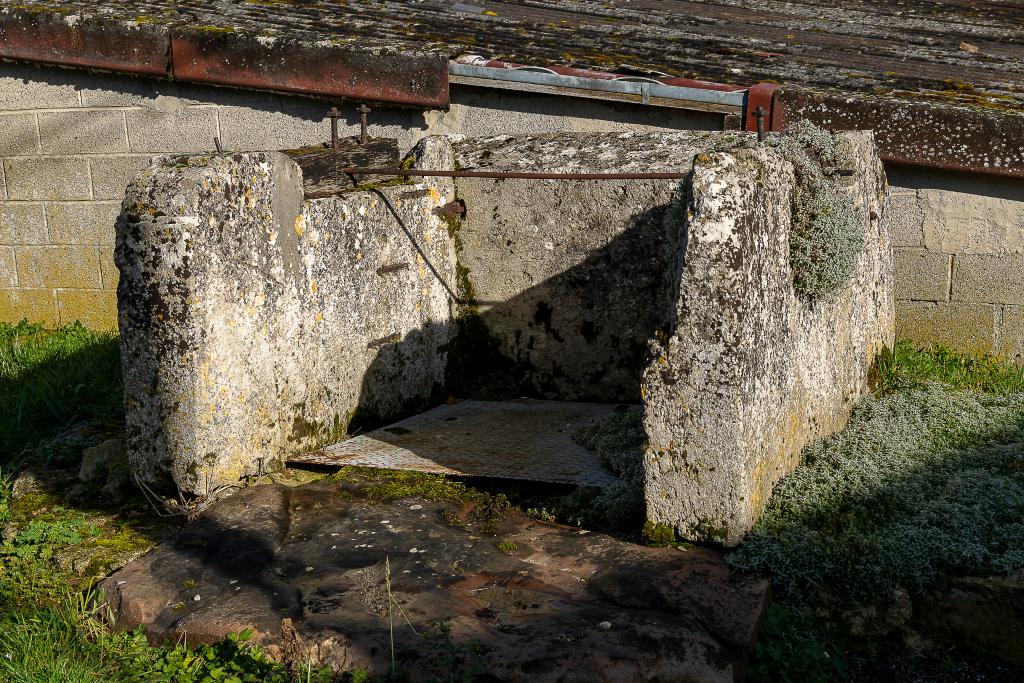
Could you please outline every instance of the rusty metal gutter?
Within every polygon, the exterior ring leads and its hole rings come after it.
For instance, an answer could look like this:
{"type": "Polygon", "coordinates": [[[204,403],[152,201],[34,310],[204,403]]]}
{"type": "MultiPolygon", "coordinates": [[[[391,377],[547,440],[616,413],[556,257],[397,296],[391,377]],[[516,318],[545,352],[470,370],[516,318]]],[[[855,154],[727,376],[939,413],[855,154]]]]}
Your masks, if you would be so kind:
{"type": "Polygon", "coordinates": [[[0,59],[36,62],[174,79],[180,81],[303,94],[328,98],[347,98],[417,107],[447,109],[449,99],[447,58],[441,54],[338,44],[334,42],[265,37],[227,30],[213,30],[182,25],[119,20],[99,15],[87,16],[15,8],[0,10],[0,59]]]}

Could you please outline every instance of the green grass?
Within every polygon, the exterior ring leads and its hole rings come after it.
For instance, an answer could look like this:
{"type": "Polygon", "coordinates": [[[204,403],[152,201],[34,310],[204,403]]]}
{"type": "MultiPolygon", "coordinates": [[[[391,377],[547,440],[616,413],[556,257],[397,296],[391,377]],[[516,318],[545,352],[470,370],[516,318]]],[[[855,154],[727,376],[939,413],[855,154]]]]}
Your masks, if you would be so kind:
{"type": "Polygon", "coordinates": [[[0,465],[11,462],[30,446],[35,446],[73,424],[88,420],[119,420],[123,414],[121,371],[117,338],[110,334],[91,331],[76,323],[52,332],[23,321],[16,326],[0,322],[0,465]]]}
{"type": "Polygon", "coordinates": [[[1020,368],[995,357],[958,353],[942,346],[923,350],[903,341],[879,360],[877,390],[859,403],[846,429],[808,446],[801,455],[801,466],[777,484],[764,514],[744,543],[727,557],[734,567],[770,575],[779,598],[767,617],[749,673],[753,681],[835,680],[844,678],[844,648],[867,660],[879,645],[866,636],[852,637],[842,612],[884,607],[898,589],[922,596],[950,575],[1008,574],[1024,568],[1024,379],[1020,368]]]}
{"type": "Polygon", "coordinates": [[[929,348],[920,348],[907,341],[899,341],[892,350],[886,349],[878,359],[879,393],[887,393],[903,389],[918,388],[930,383],[937,383],[953,389],[966,389],[995,394],[1006,394],[1024,392],[1024,366],[1015,365],[999,358],[981,354],[967,354],[958,352],[941,345],[935,345],[929,348]]]}

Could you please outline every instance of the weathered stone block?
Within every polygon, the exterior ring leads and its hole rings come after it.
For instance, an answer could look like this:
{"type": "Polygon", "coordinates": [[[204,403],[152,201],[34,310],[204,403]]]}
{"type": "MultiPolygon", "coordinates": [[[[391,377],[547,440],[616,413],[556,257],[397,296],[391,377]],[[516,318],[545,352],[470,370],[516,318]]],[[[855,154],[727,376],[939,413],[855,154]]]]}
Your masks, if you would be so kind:
{"type": "Polygon", "coordinates": [[[126,156],[89,158],[89,167],[94,198],[98,200],[110,199],[123,200],[128,183],[144,169],[149,165],[151,157],[146,155],[143,156],[126,156]]]}
{"type": "Polygon", "coordinates": [[[97,251],[95,247],[87,246],[27,246],[16,248],[20,286],[31,288],[100,288],[100,275],[97,251]]]}
{"type": "Polygon", "coordinates": [[[1018,189],[1016,197],[987,196],[982,187],[976,193],[946,189],[920,189],[919,194],[924,217],[925,246],[934,251],[959,254],[995,254],[1024,253],[1024,190],[1018,189]]]}
{"type": "Polygon", "coordinates": [[[59,323],[56,305],[56,297],[53,290],[11,289],[13,290],[0,290],[0,321],[15,323],[23,319],[41,323],[49,327],[56,327],[59,323]]]}
{"type": "Polygon", "coordinates": [[[88,168],[87,161],[83,158],[40,157],[7,159],[3,161],[7,187],[8,199],[15,200],[78,200],[91,198],[88,168]]]}
{"type": "Polygon", "coordinates": [[[935,343],[943,344],[957,350],[990,353],[995,349],[995,307],[987,304],[908,302],[898,301],[897,306],[897,320],[896,333],[898,338],[912,341],[925,346],[935,343]]]}
{"type": "Polygon", "coordinates": [[[87,327],[100,330],[117,330],[118,314],[116,292],[112,290],[58,290],[57,297],[59,319],[62,326],[73,323],[77,320],[87,327]]]}
{"type": "Polygon", "coordinates": [[[75,83],[86,78],[85,73],[76,73],[68,70],[52,68],[39,68],[34,65],[10,63],[0,63],[0,111],[9,110],[78,107],[80,103],[75,83]]]}
{"type": "Polygon", "coordinates": [[[936,253],[921,249],[898,249],[894,250],[895,294],[897,298],[907,300],[946,301],[949,297],[951,258],[948,254],[936,253]]]}
{"type": "MultiPolygon", "coordinates": [[[[451,305],[449,289],[455,273],[453,245],[444,222],[430,211],[454,197],[451,181],[404,185],[303,202],[300,169],[281,153],[252,153],[158,160],[130,185],[118,227],[115,259],[121,275],[118,291],[128,446],[132,468],[144,481],[155,482],[168,473],[181,490],[204,495],[245,475],[275,468],[285,456],[340,437],[355,413],[384,419],[420,407],[443,385],[451,305]]],[[[427,140],[418,151],[420,162],[430,168],[453,166],[448,143],[427,140]]]]}
{"type": "MultiPolygon", "coordinates": [[[[462,293],[468,307],[460,327],[459,354],[452,369],[453,390],[462,395],[504,398],[527,395],[550,399],[611,401],[640,400],[640,382],[648,351],[648,340],[669,324],[667,278],[676,267],[678,244],[665,238],[664,215],[682,181],[676,180],[634,180],[587,182],[568,180],[529,181],[457,178],[458,193],[468,206],[465,218],[458,226],[462,293]]],[[[459,167],[493,171],[607,172],[688,171],[694,156],[710,147],[716,139],[706,133],[680,132],[672,133],[560,134],[472,139],[455,144],[459,167]]]]}
{"type": "Polygon", "coordinates": [[[329,138],[329,125],[323,117],[323,111],[317,111],[315,115],[310,117],[292,116],[275,109],[270,109],[243,107],[223,107],[218,110],[222,140],[225,149],[236,151],[294,149],[322,143],[329,138]]]}
{"type": "Polygon", "coordinates": [[[924,231],[925,215],[916,190],[893,187],[885,219],[889,225],[894,247],[924,247],[924,231]]]}
{"type": "Polygon", "coordinates": [[[17,287],[18,281],[15,256],[13,247],[0,247],[0,287],[17,287]]]}
{"type": "Polygon", "coordinates": [[[951,297],[953,301],[993,303],[1024,303],[1024,254],[997,255],[993,254],[956,254],[953,260],[951,297]]]}
{"type": "Polygon", "coordinates": [[[216,109],[212,107],[195,107],[166,112],[145,109],[126,112],[129,139],[132,152],[180,152],[184,153],[208,151],[214,148],[213,138],[217,130],[216,109]]]}
{"type": "Polygon", "coordinates": [[[39,153],[39,139],[37,134],[34,114],[10,114],[0,116],[0,155],[8,156],[34,154],[39,153]]]}
{"type": "Polygon", "coordinates": [[[114,241],[114,226],[120,211],[120,204],[116,202],[71,202],[67,203],[50,203],[46,205],[46,214],[50,244],[86,244],[111,246],[114,241]]]}
{"type": "Polygon", "coordinates": [[[789,258],[790,202],[795,180],[790,166],[766,147],[698,156],[694,166],[691,198],[676,213],[676,239],[684,251],[683,266],[676,271],[677,293],[671,310],[675,322],[664,339],[655,343],[653,357],[644,377],[645,423],[649,444],[645,460],[647,518],[673,526],[681,536],[735,546],[756,521],[778,480],[797,466],[800,449],[808,442],[843,428],[857,399],[866,392],[876,353],[893,342],[892,254],[887,223],[867,217],[872,210],[882,215],[886,180],[870,133],[849,133],[842,136],[856,163],[849,190],[862,211],[866,242],[849,285],[830,297],[811,301],[794,293],[789,258]]]}
{"type": "Polygon", "coordinates": [[[44,209],[43,204],[37,204],[17,202],[18,203],[0,203],[0,244],[11,245],[23,245],[46,244],[47,238],[44,209]]]}
{"type": "Polygon", "coordinates": [[[48,154],[113,153],[128,151],[124,113],[120,111],[74,111],[72,112],[41,112],[37,115],[39,123],[39,136],[43,152],[48,154]]]}
{"type": "Polygon", "coordinates": [[[1024,306],[1004,306],[1002,310],[1002,320],[998,336],[999,344],[996,352],[1019,361],[1024,359],[1024,306]]]}
{"type": "Polygon", "coordinates": [[[113,245],[103,246],[102,244],[99,248],[99,259],[102,287],[105,289],[111,289],[116,290],[119,279],[119,273],[113,258],[113,245]]]}

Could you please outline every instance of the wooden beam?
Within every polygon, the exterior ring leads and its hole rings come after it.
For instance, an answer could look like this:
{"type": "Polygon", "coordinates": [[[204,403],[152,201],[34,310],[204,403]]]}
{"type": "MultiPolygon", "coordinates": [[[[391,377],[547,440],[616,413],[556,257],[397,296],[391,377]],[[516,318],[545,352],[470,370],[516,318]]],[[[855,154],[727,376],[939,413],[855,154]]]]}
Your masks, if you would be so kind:
{"type": "Polygon", "coordinates": [[[376,183],[391,179],[391,176],[375,175],[350,176],[340,173],[338,169],[349,167],[393,167],[399,164],[398,140],[389,138],[372,139],[362,146],[356,138],[343,138],[336,149],[321,145],[283,151],[302,168],[305,199],[330,196],[354,190],[361,184],[376,183]]]}

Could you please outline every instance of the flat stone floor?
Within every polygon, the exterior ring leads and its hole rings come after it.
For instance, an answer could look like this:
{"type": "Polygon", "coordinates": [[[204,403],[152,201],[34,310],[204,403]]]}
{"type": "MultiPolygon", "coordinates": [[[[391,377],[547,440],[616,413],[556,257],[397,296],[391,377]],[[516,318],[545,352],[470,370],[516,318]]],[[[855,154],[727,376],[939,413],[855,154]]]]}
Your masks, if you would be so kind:
{"type": "Polygon", "coordinates": [[[453,475],[490,477],[604,487],[617,479],[601,465],[596,455],[575,442],[573,437],[579,429],[610,415],[617,406],[610,404],[520,399],[496,402],[465,400],[445,405],[377,430],[347,440],[318,451],[291,458],[289,463],[339,466],[352,465],[453,475]]]}
{"type": "Polygon", "coordinates": [[[170,541],[111,575],[100,586],[118,628],[143,626],[151,642],[214,642],[229,633],[253,628],[254,639],[273,656],[299,665],[324,663],[344,672],[360,668],[374,675],[388,676],[393,652],[400,680],[528,681],[532,683],[619,681],[731,682],[739,679],[768,597],[768,580],[734,573],[716,549],[650,548],[603,534],[534,520],[485,496],[467,495],[449,482],[395,491],[395,482],[406,484],[409,473],[385,475],[362,469],[293,488],[277,484],[251,487],[215,504],[170,541]]]}

